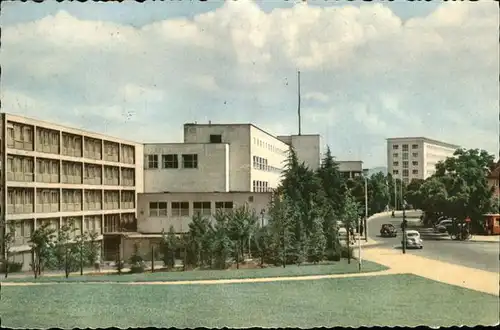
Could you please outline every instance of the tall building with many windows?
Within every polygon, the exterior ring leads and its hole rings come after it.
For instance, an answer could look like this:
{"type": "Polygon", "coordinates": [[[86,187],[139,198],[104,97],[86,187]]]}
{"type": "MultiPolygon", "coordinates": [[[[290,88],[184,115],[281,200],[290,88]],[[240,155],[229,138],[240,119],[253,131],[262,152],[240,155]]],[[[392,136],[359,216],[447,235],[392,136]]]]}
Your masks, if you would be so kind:
{"type": "MultiPolygon", "coordinates": [[[[0,123],[0,183],[1,195],[0,204],[3,235],[14,224],[14,246],[10,249],[16,262],[23,262],[23,267],[28,268],[31,261],[29,239],[32,232],[40,225],[46,224],[57,230],[70,220],[75,226],[74,236],[87,232],[98,232],[100,241],[108,235],[112,241],[113,236],[125,230],[136,230],[136,207],[137,193],[142,192],[143,170],[143,156],[142,145],[132,142],[14,115],[2,113],[0,123]]],[[[5,247],[2,240],[2,255],[4,255],[5,247]]],[[[107,248],[104,242],[103,249],[107,248]]]]}
{"type": "Polygon", "coordinates": [[[440,161],[444,161],[447,157],[451,157],[460,146],[422,137],[402,137],[398,138],[387,138],[387,164],[388,172],[397,178],[402,178],[404,182],[408,183],[415,179],[425,179],[435,173],[435,165],[440,161]]]}

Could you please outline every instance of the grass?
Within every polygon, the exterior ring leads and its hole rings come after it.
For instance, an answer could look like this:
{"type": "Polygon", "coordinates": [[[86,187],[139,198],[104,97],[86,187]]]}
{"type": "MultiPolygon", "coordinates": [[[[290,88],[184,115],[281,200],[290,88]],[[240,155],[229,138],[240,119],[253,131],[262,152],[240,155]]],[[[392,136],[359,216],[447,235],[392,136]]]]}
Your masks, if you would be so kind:
{"type": "MultiPolygon", "coordinates": [[[[350,265],[346,260],[342,260],[334,263],[315,265],[305,265],[299,266],[293,265],[289,265],[285,268],[279,267],[273,267],[261,269],[219,270],[206,270],[166,272],[147,273],[137,274],[125,274],[119,275],[115,274],[99,275],[85,275],[73,274],[67,279],[62,276],[51,276],[41,277],[35,280],[33,276],[18,278],[9,278],[5,281],[12,282],[96,282],[131,282],[154,281],[174,281],[197,280],[226,279],[259,278],[285,276],[295,276],[316,275],[358,273],[358,264],[356,260],[352,260],[350,265]]],[[[379,264],[367,261],[363,261],[362,272],[370,272],[386,270],[388,268],[379,264]]]]}
{"type": "Polygon", "coordinates": [[[46,285],[26,287],[3,287],[0,308],[3,326],[15,328],[81,328],[114,327],[124,328],[135,327],[237,327],[315,327],[379,325],[394,326],[415,326],[419,325],[436,326],[494,324],[498,322],[498,297],[440,283],[412,275],[386,275],[372,277],[328,279],[321,280],[213,285],[137,285],[74,283],[66,285],[46,285]]]}

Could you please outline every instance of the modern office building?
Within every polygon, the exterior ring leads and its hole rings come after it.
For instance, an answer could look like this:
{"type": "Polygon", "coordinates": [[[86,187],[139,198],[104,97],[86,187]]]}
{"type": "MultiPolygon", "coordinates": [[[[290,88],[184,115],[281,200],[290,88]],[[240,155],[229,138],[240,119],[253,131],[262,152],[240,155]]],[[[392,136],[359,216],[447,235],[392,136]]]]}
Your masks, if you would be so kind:
{"type": "MultiPolygon", "coordinates": [[[[136,231],[136,215],[137,193],[142,192],[143,172],[143,156],[142,145],[132,142],[19,116],[2,113],[0,123],[0,142],[1,168],[0,182],[1,196],[0,203],[2,224],[7,224],[4,228],[8,230],[10,223],[14,224],[15,243],[11,250],[15,262],[22,262],[25,269],[29,267],[31,260],[29,241],[32,232],[39,226],[46,224],[57,230],[68,221],[74,222],[76,235],[93,231],[99,233],[99,241],[104,239],[103,250],[106,250],[106,239],[127,230],[136,231]]],[[[2,244],[2,255],[4,255],[4,244],[2,244]]]]}
{"type": "Polygon", "coordinates": [[[387,163],[388,173],[392,174],[394,177],[401,178],[407,183],[414,179],[425,179],[435,173],[435,166],[438,162],[443,161],[448,157],[453,156],[453,154],[460,146],[422,137],[402,137],[398,138],[391,138],[387,139],[387,163]]]}
{"type": "Polygon", "coordinates": [[[320,135],[284,136],[276,137],[251,124],[184,124],[184,143],[144,144],[145,157],[144,182],[144,190],[149,193],[160,192],[265,192],[277,187],[281,180],[281,175],[288,153],[290,146],[294,147],[300,161],[305,163],[313,169],[318,169],[320,162],[320,135]]]}
{"type": "Polygon", "coordinates": [[[354,178],[362,175],[367,171],[363,171],[363,162],[361,161],[337,161],[339,171],[344,178],[354,178]]]}

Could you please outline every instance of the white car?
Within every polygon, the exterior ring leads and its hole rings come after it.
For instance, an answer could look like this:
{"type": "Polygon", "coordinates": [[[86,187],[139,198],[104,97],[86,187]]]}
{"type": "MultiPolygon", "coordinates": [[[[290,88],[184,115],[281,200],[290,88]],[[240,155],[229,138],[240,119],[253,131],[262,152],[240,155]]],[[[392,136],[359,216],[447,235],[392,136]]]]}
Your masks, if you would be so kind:
{"type": "MultiPolygon", "coordinates": [[[[416,248],[423,249],[423,241],[420,236],[419,232],[415,230],[407,230],[406,233],[406,247],[409,248],[416,248]]],[[[403,240],[401,243],[404,244],[403,240]]]]}

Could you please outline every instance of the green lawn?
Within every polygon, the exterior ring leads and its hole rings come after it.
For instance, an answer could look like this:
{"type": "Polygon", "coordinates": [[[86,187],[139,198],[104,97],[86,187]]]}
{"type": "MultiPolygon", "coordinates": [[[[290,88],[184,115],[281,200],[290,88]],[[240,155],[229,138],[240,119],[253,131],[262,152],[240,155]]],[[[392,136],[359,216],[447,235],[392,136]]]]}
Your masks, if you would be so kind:
{"type": "Polygon", "coordinates": [[[133,327],[294,327],[351,326],[356,327],[364,325],[413,326],[421,325],[436,326],[491,324],[498,322],[499,301],[497,297],[424,279],[413,275],[387,275],[373,277],[328,279],[308,281],[205,285],[140,285],[73,283],[66,285],[53,284],[27,287],[3,287],[0,308],[3,326],[17,328],[41,328],[58,327],[62,328],[133,327]]]}
{"type": "MultiPolygon", "coordinates": [[[[356,260],[352,260],[350,265],[345,259],[335,263],[316,265],[301,265],[303,266],[290,265],[285,268],[279,267],[275,267],[260,269],[218,270],[206,270],[181,272],[183,271],[134,274],[110,275],[85,275],[73,274],[67,280],[64,276],[50,277],[48,276],[37,279],[36,282],[66,282],[70,281],[85,282],[126,282],[149,281],[168,281],[191,280],[218,279],[262,278],[266,277],[289,276],[318,275],[333,274],[358,273],[358,264],[356,260]]],[[[386,270],[386,266],[363,260],[362,271],[367,272],[386,270]]],[[[7,281],[12,282],[32,282],[36,280],[32,276],[21,278],[8,278],[7,281]]],[[[0,280],[5,281],[5,279],[0,280]]]]}

